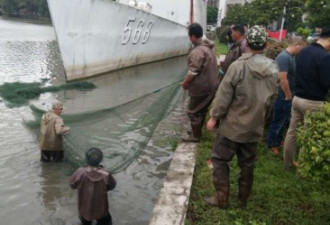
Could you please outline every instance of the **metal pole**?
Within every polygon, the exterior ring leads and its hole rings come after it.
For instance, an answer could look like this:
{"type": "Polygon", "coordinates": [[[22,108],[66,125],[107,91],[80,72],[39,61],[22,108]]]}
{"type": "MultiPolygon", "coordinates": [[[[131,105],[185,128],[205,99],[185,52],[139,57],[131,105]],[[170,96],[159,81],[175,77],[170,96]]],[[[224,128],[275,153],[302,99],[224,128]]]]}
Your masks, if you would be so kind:
{"type": "Polygon", "coordinates": [[[224,12],[224,8],[226,0],[219,0],[218,3],[218,12],[217,23],[217,27],[221,27],[221,23],[223,15],[222,15],[224,12]]]}
{"type": "Polygon", "coordinates": [[[279,39],[282,40],[282,34],[284,26],[285,19],[286,13],[286,3],[283,9],[283,13],[281,25],[280,31],[280,35],[279,39]]]}

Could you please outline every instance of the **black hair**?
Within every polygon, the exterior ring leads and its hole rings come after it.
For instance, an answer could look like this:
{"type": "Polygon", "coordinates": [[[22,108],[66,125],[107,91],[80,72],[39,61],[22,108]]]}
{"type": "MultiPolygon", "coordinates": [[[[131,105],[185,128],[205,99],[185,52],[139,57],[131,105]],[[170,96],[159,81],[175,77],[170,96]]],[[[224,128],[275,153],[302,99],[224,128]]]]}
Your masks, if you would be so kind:
{"type": "Polygon", "coordinates": [[[330,36],[330,26],[325,26],[327,27],[323,27],[322,30],[321,35],[320,33],[320,38],[329,38],[330,36]]]}
{"type": "Polygon", "coordinates": [[[245,34],[245,30],[243,25],[239,24],[238,24],[234,25],[235,26],[231,29],[234,31],[238,31],[241,35],[244,35],[245,34]]]}
{"type": "Polygon", "coordinates": [[[201,38],[203,35],[203,29],[200,24],[196,23],[194,23],[190,25],[189,24],[188,31],[189,36],[195,35],[194,36],[197,38],[201,38]]]}
{"type": "Polygon", "coordinates": [[[100,162],[101,162],[103,158],[103,154],[101,150],[97,148],[93,147],[91,148],[86,152],[85,157],[87,164],[88,164],[92,166],[98,166],[100,162]]]}

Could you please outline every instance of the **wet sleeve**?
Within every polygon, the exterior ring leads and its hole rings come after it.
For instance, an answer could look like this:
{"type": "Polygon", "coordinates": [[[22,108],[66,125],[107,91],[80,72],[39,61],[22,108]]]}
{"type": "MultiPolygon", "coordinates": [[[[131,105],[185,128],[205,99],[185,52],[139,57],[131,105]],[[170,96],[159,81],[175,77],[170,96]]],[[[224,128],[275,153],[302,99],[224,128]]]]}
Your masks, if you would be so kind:
{"type": "Polygon", "coordinates": [[[277,65],[278,63],[279,71],[282,72],[288,72],[289,70],[289,60],[286,56],[282,55],[279,55],[276,59],[277,65]]]}
{"type": "Polygon", "coordinates": [[[64,126],[64,124],[63,119],[59,118],[57,118],[55,122],[55,130],[56,134],[63,134],[69,131],[71,129],[69,128],[64,126]]]}
{"type": "Polygon", "coordinates": [[[194,49],[189,56],[188,63],[188,74],[191,75],[195,76],[199,74],[201,72],[203,64],[205,59],[205,55],[204,54],[201,50],[197,49],[194,49]]]}
{"type": "Polygon", "coordinates": [[[108,180],[107,189],[108,190],[113,190],[114,189],[116,185],[116,181],[111,173],[109,172],[108,180]]]}
{"type": "Polygon", "coordinates": [[[320,79],[323,86],[329,89],[330,87],[330,55],[326,55],[321,61],[320,66],[320,79]]]}
{"type": "Polygon", "coordinates": [[[217,91],[213,106],[210,112],[210,116],[214,118],[219,119],[221,120],[227,113],[233,99],[235,91],[236,86],[238,81],[237,81],[239,73],[237,66],[233,66],[235,62],[229,67],[229,68],[217,91]]]}
{"type": "Polygon", "coordinates": [[[75,173],[70,176],[69,181],[70,186],[72,189],[76,189],[77,187],[77,170],[75,173]]]}

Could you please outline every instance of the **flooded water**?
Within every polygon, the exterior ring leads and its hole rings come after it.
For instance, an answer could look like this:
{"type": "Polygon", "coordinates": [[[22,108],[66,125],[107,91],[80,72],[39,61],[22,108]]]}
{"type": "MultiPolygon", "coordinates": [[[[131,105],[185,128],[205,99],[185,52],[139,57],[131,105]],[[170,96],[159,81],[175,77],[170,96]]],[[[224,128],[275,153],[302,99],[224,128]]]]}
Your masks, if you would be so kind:
{"type": "MultiPolygon", "coordinates": [[[[8,225],[22,224],[26,225],[47,224],[65,225],[80,224],[77,215],[77,193],[69,188],[66,172],[73,168],[67,163],[54,163],[44,164],[39,161],[40,156],[36,133],[23,126],[23,120],[33,118],[29,105],[16,108],[8,108],[4,101],[0,99],[0,110],[1,114],[0,131],[0,214],[1,224],[8,225]]],[[[179,103],[169,115],[161,121],[142,153],[123,171],[114,175],[118,183],[114,191],[108,194],[111,214],[115,225],[132,224],[144,225],[148,223],[155,202],[161,187],[173,154],[173,138],[180,133],[181,125],[186,119],[183,113],[181,99],[185,97],[181,94],[177,95],[179,103]]],[[[65,83],[65,78],[63,66],[59,53],[54,31],[52,26],[17,20],[10,20],[0,17],[0,84],[7,82],[40,82],[46,85],[57,85],[65,83]]],[[[158,89],[172,84],[178,74],[185,70],[185,56],[160,62],[139,66],[88,79],[98,87],[92,91],[84,92],[71,90],[51,94],[47,92],[29,103],[45,110],[49,109],[53,99],[58,99],[64,102],[66,114],[78,113],[118,106],[141,96],[154,92],[158,89]]]]}

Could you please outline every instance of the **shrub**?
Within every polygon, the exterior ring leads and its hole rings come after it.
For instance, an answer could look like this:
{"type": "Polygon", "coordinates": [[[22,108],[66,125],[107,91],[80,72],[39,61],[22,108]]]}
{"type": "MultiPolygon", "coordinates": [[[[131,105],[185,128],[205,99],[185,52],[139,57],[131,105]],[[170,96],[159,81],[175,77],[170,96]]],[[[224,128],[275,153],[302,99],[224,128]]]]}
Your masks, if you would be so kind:
{"type": "Polygon", "coordinates": [[[218,8],[212,7],[207,7],[207,24],[213,24],[217,22],[218,10],[218,8]]]}
{"type": "Polygon", "coordinates": [[[272,59],[275,60],[278,54],[282,52],[287,47],[287,43],[284,41],[278,41],[274,39],[268,38],[268,41],[266,49],[265,48],[264,52],[267,57],[272,59]]]}
{"type": "Polygon", "coordinates": [[[297,34],[302,36],[306,38],[312,33],[312,30],[308,28],[304,28],[300,27],[299,28],[298,27],[296,31],[297,33],[297,34]]]}
{"type": "Polygon", "coordinates": [[[230,28],[230,26],[223,25],[223,26],[217,28],[217,36],[220,42],[223,43],[227,43],[226,35],[230,28]]]}
{"type": "Polygon", "coordinates": [[[314,181],[329,180],[330,176],[330,103],[326,103],[323,109],[315,112],[308,112],[305,116],[304,125],[298,128],[297,137],[298,143],[300,148],[300,152],[298,162],[299,162],[298,171],[302,177],[310,178],[314,180],[314,181]]]}

